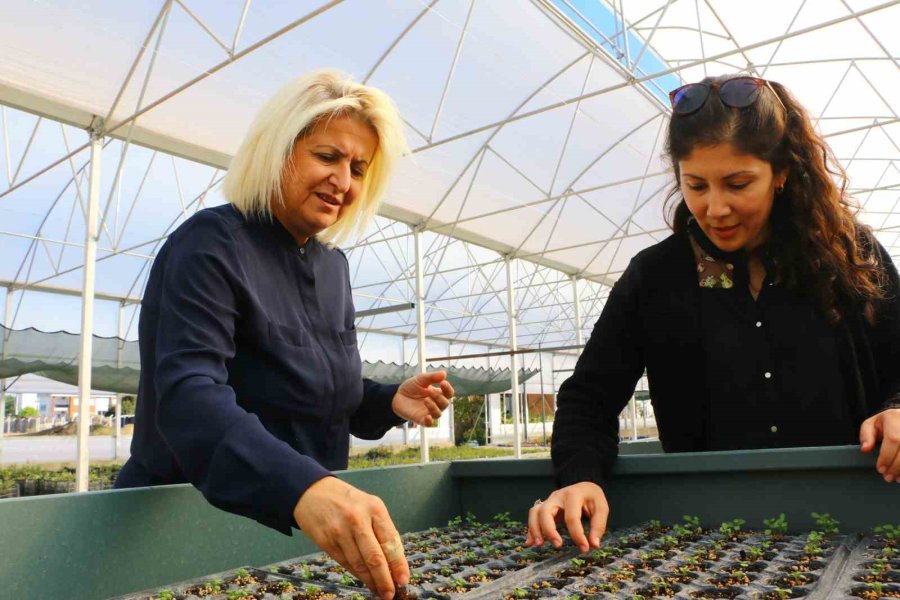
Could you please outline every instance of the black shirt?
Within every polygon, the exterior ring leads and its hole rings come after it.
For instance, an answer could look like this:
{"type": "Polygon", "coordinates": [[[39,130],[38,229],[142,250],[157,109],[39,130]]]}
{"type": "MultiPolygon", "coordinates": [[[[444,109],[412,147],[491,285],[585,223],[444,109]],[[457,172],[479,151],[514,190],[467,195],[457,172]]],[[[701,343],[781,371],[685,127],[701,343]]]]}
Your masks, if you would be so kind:
{"type": "Polygon", "coordinates": [[[295,505],[308,486],[348,464],[349,434],[375,440],[401,421],[390,408],[397,387],[362,380],[347,262],[343,253],[312,239],[302,248],[279,223],[247,219],[229,204],[197,212],[170,236],[155,259],[143,299],[139,325],[141,374],[131,458],[118,476],[117,488],[189,482],[195,485],[213,505],[249,517],[289,534],[295,505]]]}
{"type": "MultiPolygon", "coordinates": [[[[803,415],[775,425],[784,433],[775,445],[828,445],[836,441],[830,432],[820,436],[817,427],[829,421],[842,421],[848,412],[850,426],[855,432],[863,420],[881,410],[900,406],[900,276],[885,249],[868,233],[860,231],[861,244],[883,270],[885,277],[885,301],[879,303],[874,325],[857,312],[847,311],[830,335],[820,320],[795,318],[809,313],[790,296],[770,296],[738,313],[727,304],[706,305],[715,299],[703,293],[737,289],[732,277],[715,276],[725,289],[711,290],[699,285],[697,260],[687,233],[675,234],[636,255],[612,290],[571,376],[560,387],[555,418],[552,457],[557,485],[563,486],[590,480],[602,485],[610,473],[618,451],[618,415],[625,406],[645,368],[663,449],[667,452],[693,452],[709,450],[722,441],[726,431],[741,431],[755,414],[747,398],[755,394],[754,402],[774,402],[780,415],[803,415]],[[708,356],[726,351],[742,356],[753,354],[751,360],[735,359],[721,362],[725,376],[736,363],[741,365],[734,376],[750,383],[731,382],[709,373],[708,356]],[[710,343],[707,310],[728,311],[723,323],[734,331],[710,343]],[[758,393],[759,371],[771,373],[775,388],[762,399],[758,393]],[[773,320],[788,328],[770,338],[765,330],[773,320]],[[750,339],[756,322],[761,322],[758,341],[750,339]],[[726,398],[722,391],[727,385],[740,400],[726,398]],[[799,363],[807,369],[803,376],[791,372],[799,363]],[[737,417],[727,411],[745,403],[737,417]],[[831,340],[821,345],[808,337],[831,340]],[[754,311],[761,311],[762,317],[753,322],[754,311]],[[723,344],[707,354],[710,344],[723,344]],[[710,390],[716,390],[717,399],[710,398],[710,390]],[[829,377],[839,391],[830,389],[829,377]],[[823,368],[837,361],[837,368],[823,368]]],[[[768,424],[761,419],[756,429],[768,424]]],[[[739,302],[748,296],[733,296],[739,302]]]]}
{"type": "Polygon", "coordinates": [[[750,290],[748,264],[745,252],[725,253],[714,246],[695,224],[690,230],[696,242],[692,244],[697,260],[703,351],[709,399],[708,449],[713,450],[748,449],[852,444],[858,441],[858,427],[850,411],[840,360],[837,340],[840,330],[825,319],[818,307],[779,284],[776,265],[761,251],[767,275],[755,300],[750,290]]]}

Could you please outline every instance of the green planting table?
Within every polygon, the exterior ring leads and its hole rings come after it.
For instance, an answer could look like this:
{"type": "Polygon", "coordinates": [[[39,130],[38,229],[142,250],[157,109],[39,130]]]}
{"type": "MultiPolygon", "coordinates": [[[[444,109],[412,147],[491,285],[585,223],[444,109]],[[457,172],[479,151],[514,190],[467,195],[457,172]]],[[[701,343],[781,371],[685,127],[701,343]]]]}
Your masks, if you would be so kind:
{"type": "MultiPolygon", "coordinates": [[[[248,565],[268,565],[317,550],[302,535],[284,536],[247,519],[225,513],[209,506],[198,492],[186,484],[151,488],[0,500],[0,581],[2,598],[107,598],[248,565]]],[[[840,521],[842,532],[865,531],[879,524],[900,522],[900,485],[886,484],[874,470],[874,455],[861,455],[856,447],[752,451],[694,454],[644,454],[638,445],[617,461],[615,476],[607,491],[612,511],[609,527],[620,529],[655,519],[676,523],[687,513],[711,524],[737,518],[746,520],[748,527],[762,528],[762,520],[785,512],[792,531],[807,531],[815,526],[810,512],[827,512],[840,521]]],[[[470,513],[483,520],[503,511],[522,521],[535,499],[545,497],[552,489],[551,465],[548,459],[470,461],[380,468],[339,473],[341,479],[383,498],[400,532],[417,531],[444,525],[454,516],[470,513]]]]}

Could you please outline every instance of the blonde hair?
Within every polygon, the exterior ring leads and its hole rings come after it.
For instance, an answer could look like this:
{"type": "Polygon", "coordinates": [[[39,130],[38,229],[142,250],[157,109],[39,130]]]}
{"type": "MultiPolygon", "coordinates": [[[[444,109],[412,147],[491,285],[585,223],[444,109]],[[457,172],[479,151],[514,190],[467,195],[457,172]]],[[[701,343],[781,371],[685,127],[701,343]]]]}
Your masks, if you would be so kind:
{"type": "Polygon", "coordinates": [[[387,186],[388,181],[397,161],[407,150],[401,119],[391,99],[381,90],[354,82],[349,76],[334,70],[320,70],[308,74],[285,85],[262,107],[233,159],[223,184],[224,197],[244,215],[272,220],[271,202],[283,203],[281,188],[282,173],[291,156],[295,142],[309,133],[321,120],[349,114],[370,125],[378,136],[378,145],[368,167],[356,200],[343,210],[337,222],[315,236],[320,240],[330,244],[340,243],[354,233],[361,234],[376,213],[387,186]]]}

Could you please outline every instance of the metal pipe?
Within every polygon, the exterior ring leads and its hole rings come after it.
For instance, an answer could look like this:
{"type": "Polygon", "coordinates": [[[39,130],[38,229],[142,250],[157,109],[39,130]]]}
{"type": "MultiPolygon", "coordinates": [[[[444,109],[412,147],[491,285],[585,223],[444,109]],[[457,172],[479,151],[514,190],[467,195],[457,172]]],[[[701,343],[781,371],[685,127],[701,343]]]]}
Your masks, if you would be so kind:
{"type": "Polygon", "coordinates": [[[76,477],[76,492],[84,492],[88,490],[89,476],[89,461],[88,446],[90,426],[90,414],[93,325],[93,311],[98,224],[101,166],[101,157],[103,145],[103,137],[97,134],[96,130],[91,132],[91,161],[88,205],[86,225],[81,330],[81,346],[79,358],[79,414],[76,477]]]}
{"type": "MultiPolygon", "coordinates": [[[[425,373],[427,363],[425,347],[426,340],[425,331],[425,303],[424,268],[422,250],[422,229],[417,227],[414,233],[416,288],[416,306],[418,365],[419,373],[425,373]]],[[[420,451],[422,464],[428,463],[430,459],[428,441],[428,428],[420,425],[420,451]]]]}
{"type": "Polygon", "coordinates": [[[511,385],[513,416],[514,458],[521,458],[521,450],[520,427],[521,418],[518,396],[518,358],[516,335],[516,324],[515,295],[510,256],[504,257],[507,283],[507,309],[509,321],[509,333],[511,385]]]}

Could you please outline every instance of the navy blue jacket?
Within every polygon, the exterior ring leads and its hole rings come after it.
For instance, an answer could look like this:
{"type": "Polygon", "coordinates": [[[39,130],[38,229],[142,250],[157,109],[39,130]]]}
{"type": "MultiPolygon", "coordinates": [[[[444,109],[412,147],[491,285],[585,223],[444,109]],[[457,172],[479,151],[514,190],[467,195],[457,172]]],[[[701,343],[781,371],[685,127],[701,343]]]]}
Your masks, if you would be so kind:
{"type": "Polygon", "coordinates": [[[117,488],[191,482],[214,506],[255,519],[288,535],[295,524],[292,511],[305,489],[334,470],[347,468],[349,435],[375,440],[403,421],[390,408],[397,387],[362,379],[347,261],[343,253],[312,239],[302,248],[276,220],[270,223],[244,218],[232,205],[226,205],[199,211],[171,235],[155,258],[143,299],[139,325],[141,374],[131,458],[118,476],[117,488]]]}

